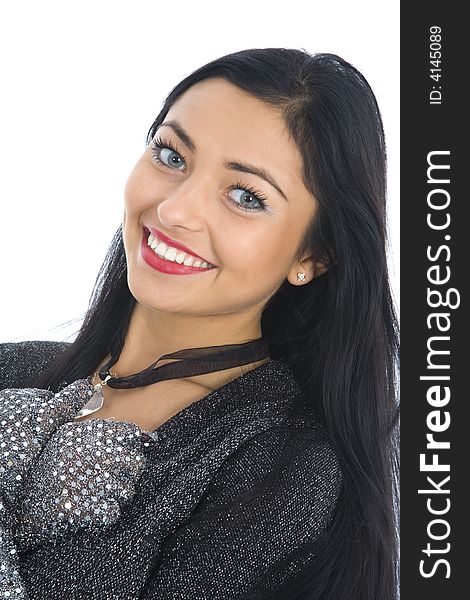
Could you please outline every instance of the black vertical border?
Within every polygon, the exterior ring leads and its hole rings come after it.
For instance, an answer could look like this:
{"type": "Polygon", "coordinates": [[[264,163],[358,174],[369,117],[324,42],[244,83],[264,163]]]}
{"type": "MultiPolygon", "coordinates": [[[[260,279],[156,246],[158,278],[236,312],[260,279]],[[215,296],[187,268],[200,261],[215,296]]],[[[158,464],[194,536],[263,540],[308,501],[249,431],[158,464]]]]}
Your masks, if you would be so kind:
{"type": "MultiPolygon", "coordinates": [[[[401,295],[400,299],[401,333],[401,503],[400,531],[401,565],[400,584],[401,600],[421,598],[428,600],[467,598],[470,569],[468,545],[470,495],[469,476],[470,445],[469,394],[465,380],[469,350],[468,280],[470,276],[470,210],[470,197],[463,180],[470,169],[467,165],[468,113],[470,109],[466,94],[469,82],[469,26],[457,2],[437,2],[432,0],[425,3],[401,3],[401,50],[400,55],[401,93],[401,295]],[[447,430],[434,434],[435,439],[450,442],[450,448],[437,451],[439,463],[450,465],[450,472],[425,472],[420,469],[420,453],[427,453],[429,463],[435,450],[426,450],[429,413],[439,408],[429,405],[426,391],[433,385],[450,386],[450,401],[440,408],[440,421],[445,422],[445,411],[449,412],[450,424],[447,430]],[[449,156],[437,156],[432,162],[450,165],[449,184],[429,183],[427,179],[428,152],[449,151],[449,156]],[[427,288],[441,290],[443,297],[450,288],[457,289],[461,304],[456,308],[428,306],[427,288]],[[431,30],[432,26],[441,28],[441,68],[439,81],[431,80],[431,30]],[[448,341],[434,341],[432,348],[451,351],[436,358],[435,363],[450,365],[450,369],[428,369],[428,339],[433,336],[450,336],[448,341]],[[447,209],[438,211],[428,207],[428,194],[432,188],[448,190],[450,203],[447,209]],[[448,537],[438,541],[430,538],[427,531],[432,520],[440,518],[447,520],[450,530],[448,537]],[[439,331],[434,318],[427,324],[427,317],[434,312],[447,313],[451,324],[448,331],[439,331]],[[449,494],[419,494],[418,489],[433,489],[426,476],[432,477],[438,486],[450,474],[450,480],[440,488],[449,490],[449,494]],[[434,278],[447,276],[446,265],[450,270],[450,280],[445,284],[431,284],[428,278],[428,268],[439,264],[440,274],[433,270],[434,278]],[[434,230],[427,225],[427,214],[444,223],[448,212],[451,220],[446,230],[434,230]],[[419,380],[421,375],[449,375],[450,381],[419,380]],[[429,104],[433,86],[442,93],[441,104],[429,104]],[[428,497],[434,510],[444,510],[450,504],[448,513],[432,516],[427,507],[428,497]],[[450,258],[444,248],[433,262],[427,256],[428,246],[434,258],[441,246],[449,246],[450,258]],[[422,559],[424,570],[430,577],[419,574],[422,559]],[[429,557],[424,551],[429,543],[432,551],[429,557]]],[[[434,536],[445,536],[447,525],[436,523],[430,527],[434,536]]],[[[445,201],[445,193],[436,192],[432,201],[445,201]]],[[[436,178],[444,179],[446,171],[436,171],[436,178]]],[[[450,303],[456,304],[457,293],[451,293],[450,303]]]]}

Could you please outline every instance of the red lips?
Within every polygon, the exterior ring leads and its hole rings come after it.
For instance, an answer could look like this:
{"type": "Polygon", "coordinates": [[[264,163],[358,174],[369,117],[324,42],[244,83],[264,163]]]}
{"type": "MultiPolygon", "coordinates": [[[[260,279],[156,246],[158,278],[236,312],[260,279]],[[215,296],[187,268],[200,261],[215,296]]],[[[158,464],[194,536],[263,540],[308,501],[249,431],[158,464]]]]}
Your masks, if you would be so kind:
{"type": "Polygon", "coordinates": [[[188,275],[199,274],[213,270],[215,267],[204,268],[200,267],[188,266],[172,261],[166,260],[157,255],[148,245],[148,240],[149,230],[145,228],[144,229],[141,241],[140,251],[142,259],[152,268],[163,273],[175,275],[188,275]]]}
{"type": "Polygon", "coordinates": [[[145,226],[144,230],[145,229],[151,232],[154,237],[162,241],[166,244],[182,251],[193,256],[198,258],[204,262],[212,263],[206,259],[200,256],[192,250],[181,243],[168,237],[159,230],[154,228],[150,226],[145,226]]]}

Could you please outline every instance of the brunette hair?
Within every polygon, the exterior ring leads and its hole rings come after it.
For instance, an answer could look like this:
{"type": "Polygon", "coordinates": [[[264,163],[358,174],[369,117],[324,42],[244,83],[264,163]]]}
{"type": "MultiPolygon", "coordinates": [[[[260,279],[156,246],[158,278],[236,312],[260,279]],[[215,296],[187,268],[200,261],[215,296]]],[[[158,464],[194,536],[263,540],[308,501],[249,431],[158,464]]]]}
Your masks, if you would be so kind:
{"type": "MultiPolygon", "coordinates": [[[[397,594],[397,495],[398,443],[397,438],[399,329],[387,271],[386,152],[382,121],[376,99],[366,79],[356,68],[337,55],[322,53],[311,55],[303,50],[276,48],[243,50],[217,59],[191,73],[170,92],[148,134],[149,143],[175,101],[194,84],[209,78],[221,77],[282,112],[287,127],[303,157],[303,183],[318,201],[318,210],[308,224],[296,256],[299,260],[307,251],[326,266],[328,271],[302,286],[292,286],[286,279],[263,310],[261,325],[272,358],[283,357],[294,371],[306,402],[319,406],[343,473],[342,489],[336,512],[315,566],[310,565],[289,583],[289,591],[276,591],[276,600],[306,598],[313,600],[392,600],[397,594]]],[[[122,230],[119,226],[98,275],[85,318],[74,342],[64,351],[49,371],[43,374],[35,385],[57,390],[64,384],[89,375],[109,352],[112,343],[123,343],[135,301],[128,287],[122,230]]]]}

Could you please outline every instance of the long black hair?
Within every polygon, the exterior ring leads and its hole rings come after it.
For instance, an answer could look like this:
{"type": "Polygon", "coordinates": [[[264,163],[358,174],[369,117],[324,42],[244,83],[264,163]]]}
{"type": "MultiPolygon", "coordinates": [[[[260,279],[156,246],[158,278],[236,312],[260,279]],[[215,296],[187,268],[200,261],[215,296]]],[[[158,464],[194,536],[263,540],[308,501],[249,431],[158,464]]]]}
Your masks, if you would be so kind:
{"type": "MultiPolygon", "coordinates": [[[[388,234],[386,212],[386,152],[382,121],[376,99],[365,77],[353,66],[335,54],[310,54],[300,49],[266,48],[240,51],[215,60],[190,74],[171,91],[148,134],[149,143],[175,101],[193,85],[208,78],[221,77],[282,112],[286,125],[303,157],[303,183],[318,201],[318,209],[306,229],[296,257],[299,261],[307,251],[327,267],[326,272],[303,286],[292,286],[286,279],[264,308],[261,325],[272,358],[282,357],[290,364],[302,389],[305,401],[319,406],[343,473],[342,493],[317,566],[300,574],[285,596],[281,589],[275,598],[329,600],[391,600],[397,596],[397,548],[396,487],[398,460],[397,409],[399,330],[387,269],[388,234]]],[[[93,372],[116,340],[122,346],[135,302],[129,290],[121,226],[111,244],[95,284],[86,316],[74,342],[66,349],[52,368],[37,381],[37,386],[54,389],[93,372]]]]}

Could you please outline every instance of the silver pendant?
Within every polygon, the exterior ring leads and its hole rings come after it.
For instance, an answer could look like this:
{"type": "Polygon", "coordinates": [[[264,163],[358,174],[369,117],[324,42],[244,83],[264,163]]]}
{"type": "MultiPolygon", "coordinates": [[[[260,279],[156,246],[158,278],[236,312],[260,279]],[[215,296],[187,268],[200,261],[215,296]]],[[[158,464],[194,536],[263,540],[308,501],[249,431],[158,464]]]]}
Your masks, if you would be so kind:
{"type": "Polygon", "coordinates": [[[94,392],[92,396],[89,401],[85,404],[75,416],[74,419],[78,419],[79,418],[93,413],[99,410],[103,405],[104,399],[102,391],[102,388],[111,377],[109,374],[102,383],[99,383],[94,386],[94,392]]]}

